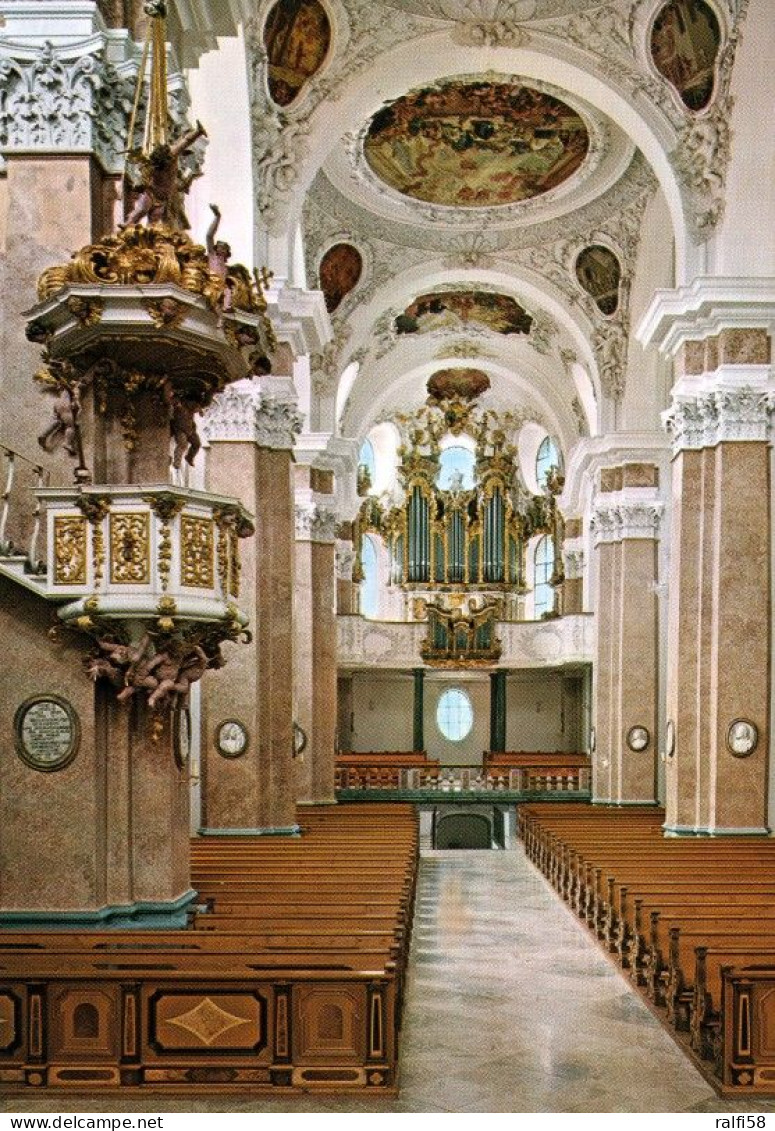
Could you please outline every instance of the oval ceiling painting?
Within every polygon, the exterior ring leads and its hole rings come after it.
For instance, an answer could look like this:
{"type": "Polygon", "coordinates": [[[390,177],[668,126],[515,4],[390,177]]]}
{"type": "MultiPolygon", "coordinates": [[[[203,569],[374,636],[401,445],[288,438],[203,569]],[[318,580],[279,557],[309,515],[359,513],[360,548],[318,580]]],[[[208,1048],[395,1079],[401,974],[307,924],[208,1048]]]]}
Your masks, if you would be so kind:
{"type": "Polygon", "coordinates": [[[721,34],[717,17],[706,0],[670,0],[659,12],[653,24],[651,36],[651,53],[656,68],[674,87],[688,109],[695,111],[703,110],[712,99],[715,82],[715,67],[721,44],[721,34]]]}
{"type": "Polygon", "coordinates": [[[269,93],[276,104],[286,106],[293,102],[308,79],[318,71],[328,52],[331,40],[331,27],[326,11],[318,0],[278,0],[267,16],[263,37],[268,59],[268,81],[269,93]]]}
{"type": "Polygon", "coordinates": [[[461,290],[430,293],[418,296],[395,320],[395,327],[398,334],[421,334],[445,329],[464,330],[468,328],[485,330],[505,335],[518,333],[529,334],[533,319],[511,296],[479,290],[461,290]]]}
{"type": "Polygon", "coordinates": [[[438,370],[428,381],[426,386],[430,399],[438,402],[450,399],[473,400],[491,387],[488,374],[480,370],[460,367],[438,370]]]}
{"type": "Polygon", "coordinates": [[[621,268],[617,256],[607,247],[600,245],[591,245],[581,251],[577,258],[575,267],[576,275],[580,285],[592,298],[602,313],[609,316],[615,313],[619,304],[619,286],[621,278],[621,268]]]}
{"type": "Polygon", "coordinates": [[[362,258],[358,250],[351,244],[339,243],[328,249],[320,262],[319,271],[320,287],[324,294],[327,311],[332,314],[339,306],[344,298],[357,284],[362,272],[362,258]]]}
{"type": "Polygon", "coordinates": [[[408,197],[439,205],[470,208],[505,205],[536,197],[562,183],[580,168],[589,148],[589,135],[580,115],[558,99],[530,87],[502,83],[454,81],[443,85],[414,91],[381,108],[371,122],[364,143],[365,157],[373,172],[389,186],[408,197]]]}

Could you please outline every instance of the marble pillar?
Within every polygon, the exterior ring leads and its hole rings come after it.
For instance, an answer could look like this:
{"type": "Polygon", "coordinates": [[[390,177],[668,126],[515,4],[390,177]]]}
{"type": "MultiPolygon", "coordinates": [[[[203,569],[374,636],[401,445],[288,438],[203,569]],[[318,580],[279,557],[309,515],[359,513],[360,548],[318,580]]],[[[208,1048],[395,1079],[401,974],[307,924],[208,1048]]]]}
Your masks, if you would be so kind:
{"type": "Polygon", "coordinates": [[[561,607],[563,615],[571,615],[583,612],[584,604],[584,569],[583,524],[580,518],[566,519],[562,552],[564,579],[562,585],[561,607]]]}
{"type": "Polygon", "coordinates": [[[673,835],[737,835],[766,831],[770,716],[769,668],[771,643],[771,516],[770,435],[771,394],[761,371],[769,369],[769,339],[763,331],[734,329],[697,341],[685,342],[680,357],[681,374],[665,422],[673,438],[673,555],[671,561],[666,756],[666,830],[673,835]],[[750,752],[736,748],[733,728],[739,720],[754,727],[755,741],[750,752]]]}
{"type": "Polygon", "coordinates": [[[425,750],[424,739],[424,689],[425,669],[416,667],[413,671],[413,751],[418,752],[425,750]]]}
{"type": "Polygon", "coordinates": [[[352,538],[344,538],[338,537],[335,544],[336,588],[336,606],[338,615],[350,615],[356,613],[357,609],[356,592],[357,588],[353,580],[353,572],[356,556],[352,538]]]}
{"type": "Polygon", "coordinates": [[[208,489],[238,496],[255,516],[257,535],[242,548],[242,606],[249,616],[253,636],[250,645],[230,648],[228,668],[203,685],[202,832],[214,835],[230,832],[275,835],[296,833],[293,753],[293,612],[295,508],[292,474],[292,448],[301,423],[292,382],[288,378],[268,377],[236,382],[216,398],[203,423],[203,437],[209,442],[208,489]],[[229,721],[237,721],[245,736],[238,751],[222,750],[217,738],[229,721]]]}
{"type": "Polygon", "coordinates": [[[326,804],[334,802],[334,769],[337,726],[335,544],[336,517],[332,472],[311,467],[296,467],[296,585],[294,603],[295,667],[295,702],[296,720],[306,733],[308,740],[305,751],[296,758],[296,790],[299,803],[326,804]]]}
{"type": "Polygon", "coordinates": [[[663,505],[659,497],[658,469],[650,464],[632,463],[602,469],[592,520],[598,557],[596,607],[598,611],[594,701],[596,747],[593,757],[593,799],[598,803],[619,804],[653,803],[656,799],[656,762],[658,702],[658,612],[656,587],[658,580],[657,540],[663,505]]]}
{"type": "Polygon", "coordinates": [[[505,670],[498,670],[490,673],[490,751],[495,752],[505,752],[506,746],[507,690],[506,678],[507,674],[505,670]]]}
{"type": "Polygon", "coordinates": [[[353,714],[354,709],[353,700],[353,678],[351,673],[337,675],[337,750],[342,753],[349,753],[352,749],[353,714]]]}

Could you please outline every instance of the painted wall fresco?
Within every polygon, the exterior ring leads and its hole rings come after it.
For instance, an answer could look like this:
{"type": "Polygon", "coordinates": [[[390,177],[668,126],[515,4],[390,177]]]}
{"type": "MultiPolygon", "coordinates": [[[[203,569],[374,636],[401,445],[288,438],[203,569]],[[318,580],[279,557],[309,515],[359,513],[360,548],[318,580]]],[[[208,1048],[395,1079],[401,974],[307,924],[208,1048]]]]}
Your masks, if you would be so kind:
{"type": "Polygon", "coordinates": [[[580,285],[591,296],[602,313],[609,316],[615,313],[619,304],[619,287],[621,279],[621,268],[617,256],[608,248],[601,245],[592,245],[582,250],[577,258],[575,268],[576,275],[580,285]]]}
{"type": "Polygon", "coordinates": [[[706,107],[712,99],[715,81],[715,66],[721,45],[721,34],[717,17],[705,0],[670,0],[657,14],[651,32],[651,51],[654,64],[662,75],[673,85],[688,109],[698,111],[706,107]]]}
{"type": "Polygon", "coordinates": [[[500,334],[529,333],[533,319],[511,296],[483,291],[461,290],[452,292],[420,294],[396,319],[395,327],[398,334],[425,333],[443,329],[463,330],[469,328],[485,329],[500,334]]]}
{"type": "Polygon", "coordinates": [[[320,262],[319,273],[320,287],[324,294],[327,311],[332,314],[339,306],[348,293],[354,288],[361,276],[363,264],[359,251],[352,245],[345,243],[339,243],[328,249],[320,262]]]}
{"type": "Polygon", "coordinates": [[[425,202],[458,207],[484,207],[512,203],[540,195],[557,186],[578,170],[589,148],[589,136],[580,116],[559,100],[529,87],[485,82],[454,82],[412,92],[385,106],[374,116],[364,143],[365,158],[376,175],[400,193],[425,202]]]}
{"type": "Polygon", "coordinates": [[[325,10],[318,0],[278,0],[268,15],[264,30],[264,43],[268,58],[268,83],[270,96],[279,105],[286,106],[293,102],[308,79],[318,71],[328,52],[331,40],[331,26],[325,10]]]}
{"type": "Polygon", "coordinates": [[[429,379],[426,386],[430,399],[437,401],[442,401],[454,398],[465,400],[472,400],[490,388],[490,377],[481,370],[461,367],[438,370],[429,379]]]}

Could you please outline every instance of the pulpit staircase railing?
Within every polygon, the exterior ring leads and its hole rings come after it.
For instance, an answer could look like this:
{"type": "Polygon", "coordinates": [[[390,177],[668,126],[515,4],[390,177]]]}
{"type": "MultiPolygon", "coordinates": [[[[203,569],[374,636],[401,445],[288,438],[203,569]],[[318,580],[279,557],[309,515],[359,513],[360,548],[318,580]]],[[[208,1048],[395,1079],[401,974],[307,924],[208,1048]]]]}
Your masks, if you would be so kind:
{"type": "Polygon", "coordinates": [[[2,490],[0,497],[0,567],[7,573],[26,583],[38,587],[45,579],[45,530],[43,506],[35,491],[49,485],[50,475],[45,468],[5,445],[0,445],[0,483],[2,490]]]}

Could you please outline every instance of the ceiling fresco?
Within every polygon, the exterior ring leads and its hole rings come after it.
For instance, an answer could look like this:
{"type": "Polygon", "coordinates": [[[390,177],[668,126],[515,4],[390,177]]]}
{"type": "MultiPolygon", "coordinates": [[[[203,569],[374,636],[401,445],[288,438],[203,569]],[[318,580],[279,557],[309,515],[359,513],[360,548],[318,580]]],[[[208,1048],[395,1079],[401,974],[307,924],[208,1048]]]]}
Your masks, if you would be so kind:
{"type": "Polygon", "coordinates": [[[651,51],[654,64],[660,72],[674,87],[689,110],[696,111],[704,109],[711,101],[715,84],[715,68],[721,42],[721,37],[718,19],[709,5],[702,0],[670,0],[657,14],[651,33],[651,51]]]}
{"type": "Polygon", "coordinates": [[[395,320],[396,333],[405,335],[429,333],[438,330],[450,330],[481,329],[500,334],[529,334],[533,319],[511,296],[486,291],[470,290],[452,291],[419,295],[395,320]]]}
{"type": "Polygon", "coordinates": [[[309,78],[319,70],[329,50],[331,39],[331,30],[328,17],[319,0],[278,0],[267,16],[263,36],[268,62],[267,81],[271,97],[277,105],[286,106],[294,101],[309,78]]]}
{"type": "Polygon", "coordinates": [[[490,377],[481,370],[469,368],[448,368],[436,371],[428,381],[426,386],[430,399],[436,401],[442,401],[455,398],[463,400],[472,400],[486,391],[490,388],[490,377]]]}
{"type": "Polygon", "coordinates": [[[363,262],[360,253],[353,245],[346,243],[337,243],[326,252],[321,261],[318,273],[328,312],[333,313],[358,282],[362,274],[363,262]]]}
{"type": "Polygon", "coordinates": [[[576,276],[581,286],[592,298],[601,312],[607,316],[614,315],[619,305],[619,291],[621,279],[621,266],[615,253],[603,245],[592,245],[583,249],[576,259],[575,270],[576,276]]]}
{"type": "Polygon", "coordinates": [[[364,156],[373,173],[401,195],[429,203],[456,208],[473,208],[506,205],[540,196],[564,182],[580,168],[589,150],[590,136],[579,114],[557,98],[527,86],[504,83],[455,81],[414,91],[382,107],[372,119],[364,141],[364,156]]]}

